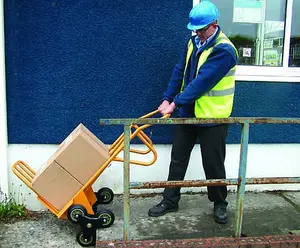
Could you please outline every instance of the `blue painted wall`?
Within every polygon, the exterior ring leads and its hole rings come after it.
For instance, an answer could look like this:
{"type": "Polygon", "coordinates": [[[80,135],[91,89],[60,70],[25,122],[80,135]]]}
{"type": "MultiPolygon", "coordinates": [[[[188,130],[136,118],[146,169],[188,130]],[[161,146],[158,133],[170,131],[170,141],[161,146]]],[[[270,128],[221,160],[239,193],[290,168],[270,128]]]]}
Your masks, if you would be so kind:
{"type": "MultiPolygon", "coordinates": [[[[186,28],[188,14],[192,6],[192,1],[179,0],[147,1],[132,0],[128,1],[114,0],[90,0],[54,1],[38,0],[26,1],[5,1],[6,64],[7,82],[7,96],[9,143],[19,143],[56,144],[61,142],[81,121],[107,144],[112,143],[122,131],[122,127],[100,126],[97,121],[101,118],[119,118],[138,117],[157,108],[163,92],[166,87],[174,65],[178,59],[185,39],[189,32],[186,28]]],[[[238,82],[233,116],[256,116],[299,117],[300,91],[300,84],[292,83],[262,83],[238,82]]],[[[256,125],[251,128],[250,141],[257,143],[279,143],[300,142],[299,126],[269,125],[256,125]]],[[[173,126],[155,126],[148,130],[155,143],[170,143],[173,126]]],[[[228,143],[240,143],[240,126],[232,125],[229,131],[228,143]]]]}

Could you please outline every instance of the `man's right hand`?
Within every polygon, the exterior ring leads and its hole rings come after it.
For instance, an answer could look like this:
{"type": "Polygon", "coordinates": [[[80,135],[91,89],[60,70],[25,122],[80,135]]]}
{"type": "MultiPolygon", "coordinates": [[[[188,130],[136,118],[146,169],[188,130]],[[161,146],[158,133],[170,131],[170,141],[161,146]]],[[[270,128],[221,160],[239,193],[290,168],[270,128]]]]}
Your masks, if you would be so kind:
{"type": "Polygon", "coordinates": [[[162,112],[169,107],[170,103],[166,100],[164,100],[158,108],[158,110],[159,110],[162,115],[163,113],[162,112]]]}

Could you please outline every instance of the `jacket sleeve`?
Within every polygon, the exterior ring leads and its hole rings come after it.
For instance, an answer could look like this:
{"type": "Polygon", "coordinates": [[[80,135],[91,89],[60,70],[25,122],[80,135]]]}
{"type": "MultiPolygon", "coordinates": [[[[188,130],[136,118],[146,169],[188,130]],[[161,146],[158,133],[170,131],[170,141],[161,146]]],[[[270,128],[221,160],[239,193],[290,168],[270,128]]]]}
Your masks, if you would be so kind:
{"type": "Polygon", "coordinates": [[[235,51],[233,47],[229,45],[225,44],[221,44],[215,47],[211,53],[208,57],[205,63],[201,66],[199,70],[196,78],[187,85],[182,93],[177,95],[174,99],[174,102],[177,107],[188,104],[191,104],[207,92],[211,90],[230,70],[233,67],[237,64],[237,56],[235,51]]]}
{"type": "Polygon", "coordinates": [[[173,102],[175,96],[179,93],[181,88],[184,71],[185,65],[185,61],[186,59],[188,40],[189,42],[190,36],[186,41],[184,45],[183,51],[182,53],[179,61],[175,66],[173,70],[172,75],[167,88],[163,95],[163,98],[161,99],[169,101],[170,103],[173,102]]]}

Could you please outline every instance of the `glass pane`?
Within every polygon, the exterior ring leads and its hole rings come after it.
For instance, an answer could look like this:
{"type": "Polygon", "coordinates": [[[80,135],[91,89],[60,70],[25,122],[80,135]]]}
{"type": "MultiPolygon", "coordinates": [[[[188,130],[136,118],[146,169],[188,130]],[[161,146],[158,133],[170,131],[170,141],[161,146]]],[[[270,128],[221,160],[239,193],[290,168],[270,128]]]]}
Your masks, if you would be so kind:
{"type": "Polygon", "coordinates": [[[239,53],[239,65],[252,65],[275,66],[282,66],[285,20],[286,0],[211,0],[211,2],[215,3],[220,12],[219,23],[223,31],[231,40],[235,45],[239,53]]]}
{"type": "Polygon", "coordinates": [[[294,67],[300,67],[300,25],[299,27],[300,19],[299,11],[300,7],[300,0],[294,0],[293,3],[292,25],[290,44],[290,49],[289,66],[294,67]],[[298,10],[298,13],[295,11],[298,10]]]}

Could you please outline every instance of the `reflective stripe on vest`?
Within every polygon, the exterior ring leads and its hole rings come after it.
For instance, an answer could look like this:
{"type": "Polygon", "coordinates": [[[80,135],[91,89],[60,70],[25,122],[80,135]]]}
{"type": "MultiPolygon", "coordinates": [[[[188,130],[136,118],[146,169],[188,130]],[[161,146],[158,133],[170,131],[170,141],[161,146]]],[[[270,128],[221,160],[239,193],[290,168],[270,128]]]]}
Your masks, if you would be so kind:
{"type": "MultiPolygon", "coordinates": [[[[196,100],[195,105],[194,113],[197,118],[225,118],[229,117],[232,111],[234,94],[235,86],[235,76],[236,66],[234,66],[211,90],[196,100]]],[[[197,69],[197,75],[200,68],[206,61],[209,55],[212,51],[214,47],[222,43],[226,43],[231,45],[235,50],[237,55],[238,55],[237,51],[234,46],[224,33],[220,32],[217,38],[214,46],[208,49],[203,51],[199,58],[197,69]]],[[[191,38],[188,43],[186,60],[184,74],[186,73],[188,62],[194,49],[193,44],[191,38]]],[[[182,91],[185,85],[184,79],[180,90],[182,91]]]]}
{"type": "Polygon", "coordinates": [[[235,88],[233,88],[235,87],[223,90],[212,90],[205,94],[205,96],[224,96],[232,94],[234,94],[234,92],[235,88]]]}

